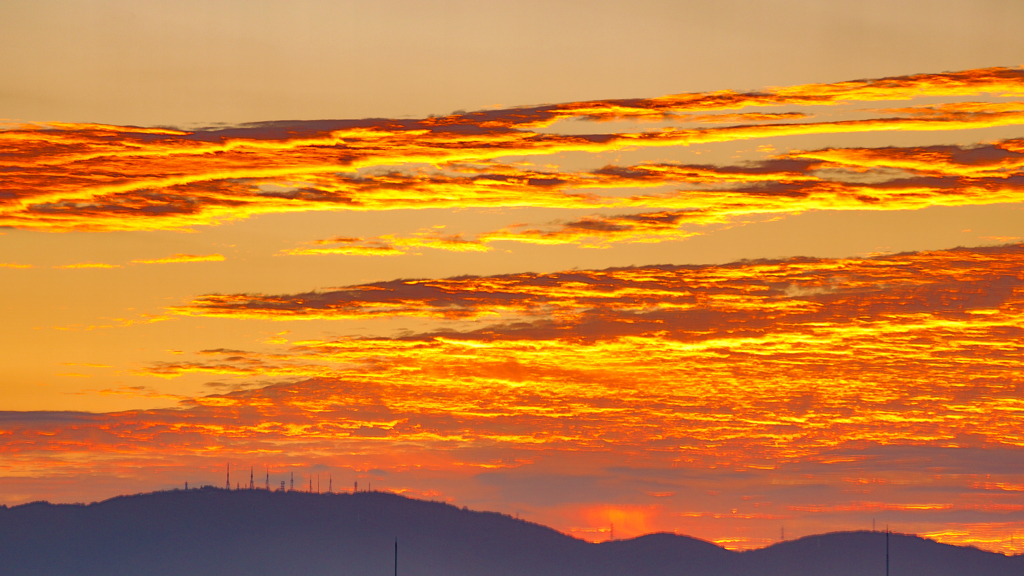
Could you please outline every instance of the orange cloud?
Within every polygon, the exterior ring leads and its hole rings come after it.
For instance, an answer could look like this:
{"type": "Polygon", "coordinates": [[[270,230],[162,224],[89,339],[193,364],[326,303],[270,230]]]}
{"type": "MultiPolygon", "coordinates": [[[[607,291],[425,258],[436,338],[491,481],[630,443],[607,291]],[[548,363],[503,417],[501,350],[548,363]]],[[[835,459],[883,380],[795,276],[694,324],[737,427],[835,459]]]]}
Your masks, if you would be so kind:
{"type": "MultiPolygon", "coordinates": [[[[492,319],[471,332],[457,332],[440,324],[434,332],[399,337],[303,341],[275,354],[209,349],[199,359],[153,364],[146,372],[167,378],[191,372],[218,376],[305,379],[304,383],[188,401],[196,406],[273,406],[274,428],[342,443],[361,430],[385,441],[423,445],[512,445],[528,451],[648,450],[671,445],[664,457],[693,466],[756,470],[791,462],[819,462],[826,466],[863,465],[843,454],[870,446],[942,449],[1017,449],[1022,406],[1017,397],[1024,328],[1024,245],[839,260],[803,259],[747,262],[724,266],[655,267],[390,282],[291,296],[224,295],[203,297],[178,312],[192,315],[280,319],[415,316],[439,319],[492,319]],[[287,397],[289,413],[279,405],[287,397]]],[[[1001,502],[957,504],[957,509],[1003,510],[1001,502]]],[[[224,422],[242,436],[261,433],[224,422]]]]}
{"type": "Polygon", "coordinates": [[[340,243],[341,247],[289,249],[281,253],[291,255],[315,255],[334,254],[357,255],[382,255],[386,256],[406,254],[420,247],[457,252],[484,252],[491,249],[489,244],[502,241],[549,245],[570,244],[599,248],[614,242],[657,242],[671,240],[681,240],[694,236],[697,232],[679,230],[678,225],[690,218],[703,215],[695,211],[665,211],[665,212],[583,217],[569,222],[557,222],[542,228],[528,228],[524,225],[511,226],[501,230],[481,234],[469,240],[459,235],[422,234],[415,237],[398,238],[392,234],[374,238],[348,238],[313,241],[317,245],[340,243]]]}
{"type": "Polygon", "coordinates": [[[430,232],[412,237],[399,238],[394,235],[386,235],[370,239],[338,237],[311,242],[316,247],[290,249],[281,252],[288,255],[327,255],[392,256],[405,254],[420,248],[426,248],[457,252],[468,252],[472,251],[483,252],[491,249],[479,240],[466,240],[458,235],[442,235],[430,230],[430,232]],[[339,244],[339,246],[329,246],[333,244],[339,244]]]}
{"type": "Polygon", "coordinates": [[[683,113],[738,109],[751,106],[807,105],[830,105],[853,101],[903,100],[926,96],[968,96],[982,94],[1016,95],[1024,93],[1024,70],[1009,68],[989,68],[942,74],[926,74],[825,84],[812,84],[742,93],[729,90],[708,93],[682,94],[657,98],[596,101],[507,110],[485,111],[455,115],[434,120],[439,124],[472,123],[484,126],[529,127],[547,126],[558,120],[580,118],[595,120],[638,119],[662,119],[683,113]]]}
{"type": "MultiPolygon", "coordinates": [[[[466,206],[547,206],[551,207],[624,206],[621,200],[566,192],[575,188],[648,185],[636,170],[616,185],[614,170],[564,179],[528,170],[497,175],[408,174],[409,166],[420,163],[457,168],[460,164],[485,162],[504,156],[543,155],[569,151],[599,152],[649,146],[664,147],[797,135],[913,130],[953,130],[1024,124],[1024,109],[1014,103],[967,103],[889,110],[899,116],[806,123],[800,113],[693,116],[680,119],[692,122],[716,122],[725,118],[749,123],[731,126],[607,134],[553,134],[527,129],[565,118],[607,119],[625,117],[650,117],[768,105],[803,105],[992,93],[1004,95],[1024,92],[1021,69],[991,69],[786,88],[746,94],[728,92],[664,97],[659,99],[574,103],[530,109],[496,110],[420,120],[328,121],[262,124],[230,129],[194,132],[78,124],[47,124],[0,131],[0,140],[16,151],[2,160],[10,194],[0,204],[0,225],[52,231],[181,229],[197,225],[209,225],[260,214],[316,210],[366,210],[466,206]],[[390,169],[390,174],[358,175],[359,170],[390,169]]],[[[697,177],[716,184],[741,178],[744,172],[734,169],[728,176],[713,168],[654,167],[656,186],[697,177]]],[[[678,208],[673,205],[647,204],[659,208],[678,208]]]]}
{"type": "MultiPolygon", "coordinates": [[[[652,529],[699,533],[739,548],[764,544],[752,527],[776,533],[780,519],[793,531],[869,525],[873,515],[942,538],[993,547],[991,534],[1009,534],[997,524],[1024,508],[1020,476],[1004,464],[1022,448],[1021,366],[1024,354],[1024,244],[843,259],[760,260],[716,266],[661,266],[383,282],[303,295],[207,295],[178,310],[180,314],[263,319],[423,317],[436,321],[427,332],[384,337],[292,341],[263,350],[211,349],[146,366],[140,373],[169,378],[185,374],[206,374],[214,394],[181,398],[178,408],[102,414],[0,413],[0,483],[13,474],[44,477],[95,473],[97,466],[136,470],[166,467],[178,479],[186,468],[204,469],[230,459],[248,459],[284,467],[324,464],[355,472],[387,468],[392,486],[424,491],[431,482],[511,491],[535,474],[544,494],[572,494],[578,510],[544,516],[566,530],[599,540],[613,521],[620,536],[652,529]],[[974,533],[942,535],[953,522],[982,525],[974,533]],[[822,498],[812,505],[793,495],[811,485],[822,498]],[[468,329],[449,320],[482,320],[468,329]]],[[[112,387],[90,393],[152,395],[150,388],[112,387]]]]}
{"type": "Polygon", "coordinates": [[[195,255],[180,253],[168,257],[157,259],[144,259],[132,260],[131,262],[135,264],[157,264],[178,263],[201,262],[224,261],[225,257],[219,254],[195,255]]]}
{"type": "Polygon", "coordinates": [[[1021,554],[1024,550],[1024,522],[969,522],[956,524],[950,523],[945,527],[922,532],[921,536],[934,539],[941,542],[964,546],[969,546],[1010,555],[1021,554]]]}
{"type": "MultiPolygon", "coordinates": [[[[970,147],[944,146],[895,148],[842,148],[792,152],[783,157],[744,166],[719,167],[669,164],[643,164],[627,167],[607,167],[587,173],[547,173],[500,165],[458,165],[459,171],[475,173],[469,177],[387,175],[362,197],[363,209],[411,208],[421,204],[390,196],[388,185],[432,195],[421,186],[443,186],[445,197],[438,206],[489,206],[526,204],[530,195],[538,206],[568,208],[661,206],[661,211],[609,216],[597,215],[535,229],[522,224],[466,238],[429,232],[410,237],[345,238],[313,242],[317,247],[290,249],[284,253],[298,255],[331,254],[399,255],[421,247],[454,250],[486,250],[491,242],[506,241],[553,244],[601,245],[608,242],[648,242],[683,239],[703,232],[694,226],[731,223],[750,215],[792,214],[812,210],[905,210],[929,207],[1021,202],[1024,196],[1019,170],[1024,163],[1017,139],[970,147]],[[654,194],[600,196],[578,192],[592,188],[655,187],[683,184],[689,188],[654,194]],[[342,244],[326,249],[325,244],[342,244]]],[[[322,191],[336,185],[322,177],[315,186],[322,191]]]]}
{"type": "Polygon", "coordinates": [[[84,262],[82,263],[78,263],[58,266],[54,266],[54,268],[63,269],[100,269],[121,268],[121,265],[105,263],[89,262],[84,262]]]}

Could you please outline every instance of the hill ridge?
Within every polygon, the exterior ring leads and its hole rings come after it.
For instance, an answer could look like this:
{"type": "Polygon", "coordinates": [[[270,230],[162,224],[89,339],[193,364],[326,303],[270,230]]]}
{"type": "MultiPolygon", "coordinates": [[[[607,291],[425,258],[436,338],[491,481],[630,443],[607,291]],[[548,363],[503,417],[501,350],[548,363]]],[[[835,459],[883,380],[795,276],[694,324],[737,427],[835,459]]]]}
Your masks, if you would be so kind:
{"type": "MultiPolygon", "coordinates": [[[[863,576],[884,574],[884,532],[850,531],[807,536],[737,553],[693,536],[664,532],[592,544],[543,525],[497,512],[476,511],[443,502],[418,499],[390,492],[324,493],[236,490],[207,487],[120,496],[87,504],[28,503],[0,509],[0,555],[6,576],[71,573],[86,576],[196,576],[233,574],[266,575],[321,573],[364,575],[393,573],[393,542],[398,539],[400,576],[577,576],[680,576],[684,575],[723,576],[757,575],[863,576]]],[[[973,548],[943,544],[916,535],[891,534],[892,575],[923,574],[930,576],[1018,576],[1024,572],[1024,556],[1006,556],[973,548]]]]}

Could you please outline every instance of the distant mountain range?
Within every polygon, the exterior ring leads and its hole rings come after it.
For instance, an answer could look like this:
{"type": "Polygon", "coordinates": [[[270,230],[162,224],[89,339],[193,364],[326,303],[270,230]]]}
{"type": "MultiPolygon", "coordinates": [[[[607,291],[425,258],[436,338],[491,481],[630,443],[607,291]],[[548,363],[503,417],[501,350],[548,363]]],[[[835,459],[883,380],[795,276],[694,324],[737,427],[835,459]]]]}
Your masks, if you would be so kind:
{"type": "MultiPolygon", "coordinates": [[[[88,505],[28,504],[0,510],[0,574],[7,576],[34,575],[75,576],[393,576],[394,542],[399,541],[398,576],[883,576],[885,572],[885,533],[876,532],[846,532],[812,536],[746,552],[732,552],[705,541],[672,534],[654,534],[626,540],[590,544],[542,526],[497,513],[471,511],[443,503],[417,500],[388,493],[321,494],[204,488],[119,497],[88,505]]],[[[1024,556],[1009,557],[972,548],[946,545],[914,536],[892,534],[890,576],[1024,576],[1024,556]]]]}

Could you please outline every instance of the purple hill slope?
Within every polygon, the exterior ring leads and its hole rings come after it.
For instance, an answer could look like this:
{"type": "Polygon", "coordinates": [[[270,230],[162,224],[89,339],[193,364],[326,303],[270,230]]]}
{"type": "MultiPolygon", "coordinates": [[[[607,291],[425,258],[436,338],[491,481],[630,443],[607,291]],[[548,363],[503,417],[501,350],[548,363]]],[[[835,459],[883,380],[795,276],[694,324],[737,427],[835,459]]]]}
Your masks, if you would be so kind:
{"type": "MultiPolygon", "coordinates": [[[[732,552],[698,539],[670,534],[654,534],[633,539],[594,544],[577,540],[549,528],[496,513],[467,511],[447,504],[417,500],[387,493],[317,494],[204,488],[199,490],[162,492],[121,497],[89,505],[55,505],[39,502],[0,510],[0,572],[5,576],[38,575],[123,576],[277,576],[327,574],[360,576],[393,575],[394,540],[399,539],[399,576],[881,576],[885,574],[885,533],[851,532],[813,536],[747,552],[732,552]]],[[[1008,557],[971,548],[950,546],[912,536],[891,535],[891,576],[1019,576],[1024,573],[1024,556],[1008,557]]]]}

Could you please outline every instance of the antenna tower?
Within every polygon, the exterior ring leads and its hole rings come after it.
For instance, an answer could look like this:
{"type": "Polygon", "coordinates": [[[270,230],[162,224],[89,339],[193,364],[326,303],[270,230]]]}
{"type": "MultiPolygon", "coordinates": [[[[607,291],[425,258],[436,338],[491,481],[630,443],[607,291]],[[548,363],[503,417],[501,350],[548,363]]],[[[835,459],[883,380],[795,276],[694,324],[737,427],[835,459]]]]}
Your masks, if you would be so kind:
{"type": "Polygon", "coordinates": [[[332,475],[329,475],[329,488],[328,492],[331,493],[333,492],[332,475]]]}
{"type": "Polygon", "coordinates": [[[254,483],[253,468],[251,465],[250,476],[250,484],[249,489],[252,490],[254,489],[254,483]]]}
{"type": "Polygon", "coordinates": [[[290,485],[291,491],[294,491],[294,472],[291,472],[291,480],[290,485]]]}
{"type": "Polygon", "coordinates": [[[889,528],[886,524],[886,576],[889,576],[889,528]]]}
{"type": "Polygon", "coordinates": [[[228,463],[227,466],[226,487],[227,490],[230,490],[230,463],[228,463]]]}
{"type": "Polygon", "coordinates": [[[269,491],[270,490],[269,485],[269,469],[267,466],[266,473],[266,482],[265,486],[267,491],[269,491]]]}

